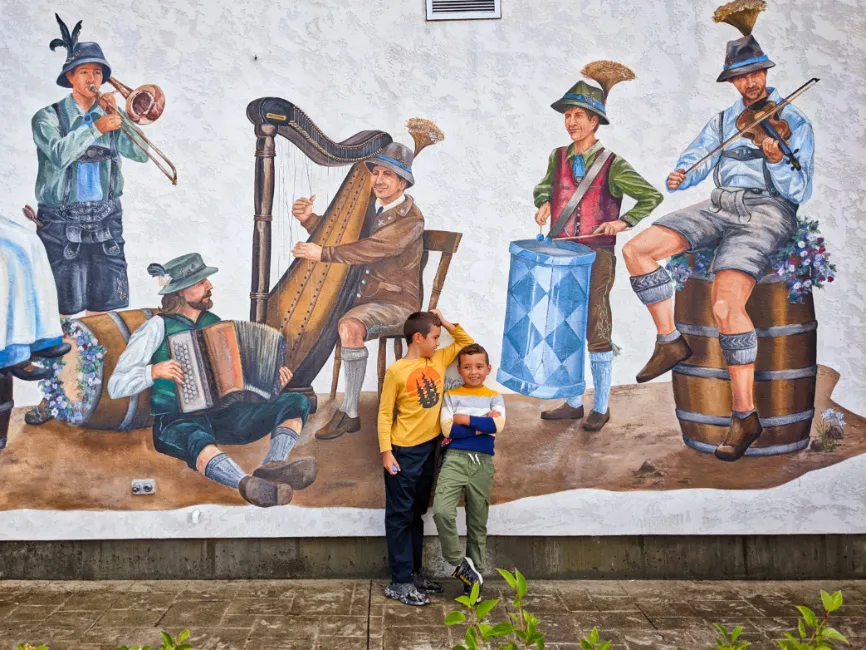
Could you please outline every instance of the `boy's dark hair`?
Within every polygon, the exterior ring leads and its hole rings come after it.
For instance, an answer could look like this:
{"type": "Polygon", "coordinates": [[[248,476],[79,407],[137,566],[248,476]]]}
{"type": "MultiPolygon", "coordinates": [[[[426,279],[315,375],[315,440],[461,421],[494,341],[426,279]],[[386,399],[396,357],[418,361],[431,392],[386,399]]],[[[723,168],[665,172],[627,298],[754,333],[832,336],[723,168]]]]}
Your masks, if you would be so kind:
{"type": "Polygon", "coordinates": [[[484,354],[486,364],[490,365],[489,357],[488,353],[484,347],[477,343],[473,343],[463,348],[458,354],[458,365],[463,362],[461,357],[479,354],[484,354]]]}
{"type": "Polygon", "coordinates": [[[412,344],[415,334],[421,334],[425,339],[434,326],[441,327],[441,321],[436,315],[430,312],[415,312],[409,316],[404,325],[404,336],[408,345],[412,344]]]}

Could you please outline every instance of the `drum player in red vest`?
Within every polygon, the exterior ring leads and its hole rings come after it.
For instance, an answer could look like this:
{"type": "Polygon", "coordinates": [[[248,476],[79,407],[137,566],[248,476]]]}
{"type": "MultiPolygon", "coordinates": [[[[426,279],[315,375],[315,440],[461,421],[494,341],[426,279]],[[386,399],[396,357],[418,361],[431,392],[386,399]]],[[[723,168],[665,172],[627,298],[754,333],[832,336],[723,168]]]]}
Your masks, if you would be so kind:
{"type": "MultiPolygon", "coordinates": [[[[592,266],[586,335],[593,379],[594,397],[593,409],[582,425],[587,431],[599,431],[610,418],[609,401],[613,356],[611,307],[609,298],[615,276],[615,243],[617,234],[648,216],[663,199],[662,194],[637,173],[628,162],[603,147],[595,134],[599,125],[608,125],[606,102],[611,87],[620,81],[634,79],[634,73],[623,65],[609,61],[597,61],[584,67],[581,73],[599,83],[600,88],[583,81],[578,82],[560,99],[551,106],[564,115],[564,125],[573,143],[553,150],[549,158],[547,174],[535,188],[536,222],[542,227],[553,216],[550,234],[552,238],[574,238],[595,250],[596,258],[592,266]],[[630,210],[620,215],[622,199],[625,194],[637,201],[630,210]]],[[[557,408],[542,412],[541,417],[546,420],[579,419],[584,417],[582,395],[574,395],[557,408]]]]}

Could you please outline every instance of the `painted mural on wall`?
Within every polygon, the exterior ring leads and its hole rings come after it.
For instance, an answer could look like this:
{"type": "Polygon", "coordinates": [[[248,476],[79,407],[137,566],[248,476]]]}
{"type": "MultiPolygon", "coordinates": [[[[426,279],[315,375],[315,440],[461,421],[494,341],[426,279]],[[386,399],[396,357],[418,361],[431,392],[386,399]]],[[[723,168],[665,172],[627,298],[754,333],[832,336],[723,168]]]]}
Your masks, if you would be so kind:
{"type": "MultiPolygon", "coordinates": [[[[79,41],[81,21],[71,30],[58,18],[62,36],[50,46],[67,54],[56,82],[71,93],[35,114],[32,124],[38,167],[35,208],[24,208],[34,228],[4,224],[1,248],[10,289],[2,305],[7,325],[0,361],[0,471],[10,478],[0,490],[0,510],[166,510],[201,504],[381,508],[384,504],[377,393],[361,391],[365,377],[375,371],[381,393],[387,366],[404,355],[403,324],[412,312],[434,309],[468,280],[449,274],[452,258],[470,254],[460,232],[441,230],[410,194],[416,182],[447,189],[445,177],[414,175],[413,166],[421,152],[445,138],[434,122],[414,117],[406,123],[414,148],[381,131],[342,125],[355,136],[334,140],[288,97],[252,98],[246,112],[251,144],[255,141],[249,321],[220,319],[220,298],[246,285],[246,278],[222,277],[212,251],[194,241],[180,258],[163,259],[158,242],[147,243],[154,294],[145,304],[130,304],[121,202],[128,162],[138,162],[132,176],[160,171],[176,184],[175,166],[137,128],[159,118],[167,101],[156,85],[131,90],[113,78],[108,58],[97,43],[79,41]],[[315,171],[341,168],[346,176],[328,202],[314,179],[307,192],[293,191],[289,214],[307,238],[291,246],[274,234],[275,194],[292,161],[276,153],[286,142],[315,171]],[[12,377],[40,382],[45,398],[35,408],[12,410],[12,377]],[[334,370],[330,396],[311,387],[329,363],[334,370]],[[271,278],[275,250],[294,258],[286,272],[271,278]],[[130,482],[148,477],[147,493],[131,491],[130,482]],[[114,86],[127,100],[120,108],[104,85],[114,86]],[[87,458],[69,478],[69,458],[87,458]],[[72,480],[77,490],[56,489],[58,482],[72,480]]],[[[505,323],[497,381],[515,393],[503,396],[509,422],[497,437],[492,504],[583,488],[628,492],[713,488],[729,490],[770,488],[866,451],[864,419],[839,409],[829,397],[837,377],[816,358],[818,323],[811,292],[835,278],[828,248],[808,207],[816,157],[811,123],[795,102],[815,81],[787,94],[770,83],[775,65],[752,32],[764,2],[740,0],[718,8],[714,20],[743,34],[728,43],[717,78],[732,94],[691,143],[671,134],[669,175],[627,162],[639,152],[607,148],[604,138],[636,108],[617,100],[621,82],[641,83],[641,71],[611,60],[587,61],[574,82],[537,121],[555,147],[538,165],[531,205],[525,196],[527,238],[502,247],[502,268],[510,268],[506,313],[488,315],[505,323]],[[618,348],[613,336],[617,236],[640,227],[620,250],[635,297],[649,313],[629,328],[656,328],[657,340],[634,384],[611,386],[618,348]],[[693,206],[670,212],[664,196],[697,187],[693,206]]],[[[423,371],[416,379],[418,399],[438,410],[447,377],[423,371]]]]}

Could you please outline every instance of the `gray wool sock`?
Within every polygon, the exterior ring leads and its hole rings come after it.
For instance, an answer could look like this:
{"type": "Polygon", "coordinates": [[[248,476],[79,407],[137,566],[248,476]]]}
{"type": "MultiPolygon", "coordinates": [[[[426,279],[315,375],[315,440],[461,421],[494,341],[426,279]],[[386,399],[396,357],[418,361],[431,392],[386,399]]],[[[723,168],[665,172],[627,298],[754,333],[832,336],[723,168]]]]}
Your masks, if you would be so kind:
{"type": "Polygon", "coordinates": [[[241,480],[246,476],[245,472],[225,453],[220,453],[209,461],[205,470],[205,476],[210,479],[223,485],[237,489],[241,480]]]}
{"type": "Polygon", "coordinates": [[[346,384],[344,401],[340,409],[347,415],[352,418],[358,417],[358,404],[365,375],[367,360],[369,355],[366,347],[359,348],[342,348],[342,360],[345,372],[346,384]]]}
{"type": "Polygon", "coordinates": [[[289,427],[279,426],[271,433],[271,442],[269,451],[262,464],[265,465],[272,462],[284,462],[288,457],[294,445],[299,438],[299,434],[289,427]]]}
{"type": "Polygon", "coordinates": [[[680,332],[675,328],[672,333],[666,334],[657,334],[656,338],[658,342],[672,342],[681,336],[680,332]]]}

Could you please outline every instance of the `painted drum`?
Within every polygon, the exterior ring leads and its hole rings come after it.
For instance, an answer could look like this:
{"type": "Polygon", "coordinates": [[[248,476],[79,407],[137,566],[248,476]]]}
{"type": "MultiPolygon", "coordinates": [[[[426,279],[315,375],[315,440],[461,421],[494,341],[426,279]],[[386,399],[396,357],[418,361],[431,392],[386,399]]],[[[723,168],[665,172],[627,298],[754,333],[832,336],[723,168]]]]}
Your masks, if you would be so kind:
{"type": "Polygon", "coordinates": [[[496,379],[503,385],[521,394],[544,399],[554,399],[583,394],[585,387],[584,363],[590,275],[595,253],[590,248],[576,242],[523,240],[510,243],[511,260],[501,362],[496,379]]]}
{"type": "MultiPolygon", "coordinates": [[[[755,287],[746,307],[758,335],[758,349],[755,367],[754,400],[764,431],[746,452],[747,456],[777,455],[801,450],[808,446],[813,415],[817,373],[816,356],[817,326],[812,295],[808,294],[803,303],[789,303],[786,285],[777,276],[768,274],[755,287]]],[[[675,324],[691,348],[694,355],[673,369],[672,379],[677,415],[685,444],[701,452],[712,453],[723,438],[730,424],[731,410],[730,378],[718,339],[718,331],[712,311],[712,276],[692,276],[675,296],[675,324]]]]}
{"type": "Polygon", "coordinates": [[[64,335],[64,342],[70,344],[72,350],[61,358],[62,366],[56,373],[61,382],[59,390],[74,409],[69,409],[56,418],[85,428],[122,431],[150,426],[152,422],[150,411],[150,389],[128,398],[111,399],[108,394],[108,382],[131,335],[135,330],[159,310],[142,309],[111,312],[72,320],[73,331],[81,333],[77,336],[64,335]],[[85,354],[82,346],[91,346],[93,341],[106,350],[100,355],[85,354]],[[89,381],[98,386],[97,390],[89,391],[85,387],[89,381]]]}

